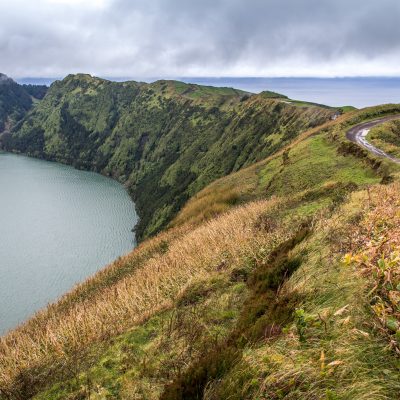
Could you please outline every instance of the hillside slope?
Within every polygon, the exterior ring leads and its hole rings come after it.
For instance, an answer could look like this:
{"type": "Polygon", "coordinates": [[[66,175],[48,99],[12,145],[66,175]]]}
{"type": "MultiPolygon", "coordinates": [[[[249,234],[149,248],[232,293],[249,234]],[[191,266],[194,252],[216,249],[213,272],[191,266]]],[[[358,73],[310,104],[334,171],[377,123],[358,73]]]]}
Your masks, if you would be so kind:
{"type": "Polygon", "coordinates": [[[14,124],[25,116],[32,106],[33,102],[31,96],[25,88],[15,82],[10,78],[5,75],[0,73],[0,134],[6,130],[9,131],[14,124]]]}
{"type": "Polygon", "coordinates": [[[289,145],[265,159],[249,167],[223,178],[216,180],[189,200],[180,213],[170,225],[177,226],[184,224],[201,222],[217,215],[231,207],[230,198],[235,198],[236,204],[259,198],[274,196],[297,196],[301,202],[305,199],[310,200],[332,195],[344,185],[355,186],[374,182],[377,174],[385,181],[391,180],[392,171],[397,168],[385,159],[375,157],[366,150],[347,140],[344,132],[351,127],[363,121],[368,121],[382,116],[399,114],[399,109],[398,105],[386,105],[362,110],[345,114],[334,121],[330,121],[321,126],[310,130],[302,134],[289,145]]]}
{"type": "Polygon", "coordinates": [[[385,152],[395,157],[400,158],[400,121],[396,120],[394,121],[390,121],[382,125],[376,127],[371,130],[366,138],[370,141],[370,143],[374,145],[385,152]]]}
{"type": "Polygon", "coordinates": [[[4,145],[6,149],[21,152],[38,157],[71,164],[78,168],[90,169],[112,176],[125,184],[135,201],[140,217],[137,233],[139,240],[157,232],[168,224],[187,200],[205,186],[216,179],[265,158],[295,138],[300,132],[329,120],[337,111],[333,109],[313,105],[301,106],[286,104],[284,96],[267,92],[251,96],[244,92],[228,88],[215,88],[170,81],[160,81],[150,84],[133,82],[117,83],[85,75],[73,75],[53,84],[42,102],[14,129],[13,134],[4,145]]]}
{"type": "Polygon", "coordinates": [[[279,152],[253,165],[214,182],[189,201],[167,231],[143,242],[130,254],[120,259],[76,288],[0,341],[0,390],[4,398],[69,399],[253,399],[398,399],[400,377],[396,353],[399,349],[400,320],[398,312],[400,273],[398,258],[400,245],[398,232],[400,199],[399,177],[400,167],[373,156],[345,139],[346,130],[357,123],[383,115],[400,114],[400,106],[388,105],[350,113],[302,134],[279,152]],[[235,204],[228,200],[234,195],[235,204]]]}

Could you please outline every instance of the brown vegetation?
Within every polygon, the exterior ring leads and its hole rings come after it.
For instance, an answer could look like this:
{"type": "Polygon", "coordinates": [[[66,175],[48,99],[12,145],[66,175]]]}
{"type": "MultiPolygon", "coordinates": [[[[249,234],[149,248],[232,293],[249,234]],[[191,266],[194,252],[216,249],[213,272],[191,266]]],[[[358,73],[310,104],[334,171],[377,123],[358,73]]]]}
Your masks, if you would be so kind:
{"type": "Polygon", "coordinates": [[[345,263],[349,265],[356,265],[358,270],[369,277],[371,283],[368,296],[372,309],[377,317],[377,328],[386,335],[392,348],[400,355],[400,211],[400,185],[396,183],[388,186],[375,187],[368,191],[368,199],[365,203],[362,212],[363,218],[354,228],[352,235],[352,241],[353,245],[350,252],[344,258],[345,263]]]}
{"type": "Polygon", "coordinates": [[[45,385],[49,374],[66,374],[65,368],[76,362],[76,356],[84,352],[87,346],[114,336],[145,320],[154,313],[170,307],[183,290],[192,282],[222,269],[231,269],[240,264],[241,260],[262,246],[269,248],[274,247],[285,236],[285,227],[281,226],[269,233],[256,230],[254,225],[259,217],[267,211],[279,206],[279,201],[262,201],[246,205],[232,211],[181,236],[171,231],[151,240],[91,279],[63,298],[59,304],[54,305],[39,313],[25,324],[0,340],[0,387],[3,393],[14,398],[25,398],[34,394],[38,387],[45,385]],[[112,278],[109,284],[105,284],[103,278],[112,276],[124,265],[137,264],[126,275],[115,283],[112,278]],[[164,252],[153,251],[164,243],[164,252]],[[88,297],[87,292],[93,293],[88,297]]]}

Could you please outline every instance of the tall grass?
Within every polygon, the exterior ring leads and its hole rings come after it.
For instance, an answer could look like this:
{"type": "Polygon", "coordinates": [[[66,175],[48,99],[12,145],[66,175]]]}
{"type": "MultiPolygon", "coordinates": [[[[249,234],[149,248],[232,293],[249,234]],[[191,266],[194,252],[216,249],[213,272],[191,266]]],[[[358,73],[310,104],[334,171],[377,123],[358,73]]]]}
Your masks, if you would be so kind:
{"type": "Polygon", "coordinates": [[[49,377],[72,366],[88,346],[108,339],[142,322],[155,313],[172,305],[179,295],[191,281],[200,279],[215,271],[234,267],[242,262],[244,258],[261,247],[271,248],[284,237],[285,227],[278,227],[274,232],[268,233],[256,228],[256,222],[265,212],[279,206],[278,200],[254,202],[236,209],[183,235],[171,230],[141,246],[131,254],[122,258],[62,298],[58,304],[52,305],[37,314],[29,321],[0,339],[0,387],[3,394],[15,398],[22,398],[35,392],[35,388],[46,384],[49,377]],[[105,279],[118,275],[118,269],[123,269],[131,263],[137,265],[113,284],[113,278],[110,285],[104,284],[105,279]],[[155,251],[161,246],[163,251],[155,251]]]}
{"type": "Polygon", "coordinates": [[[385,307],[378,306],[377,310],[384,310],[385,318],[398,318],[398,313],[394,313],[394,304],[389,302],[395,296],[389,294],[399,279],[398,257],[399,229],[400,184],[386,186],[377,185],[366,191],[357,192],[333,215],[322,215],[317,221],[312,235],[294,250],[292,257],[302,255],[305,259],[300,267],[281,287],[280,295],[301,294],[302,301],[298,304],[294,321],[286,326],[283,334],[274,339],[246,347],[241,360],[221,379],[210,382],[203,397],[208,400],[228,399],[305,399],[309,400],[334,399],[386,400],[398,398],[400,391],[398,360],[394,351],[389,348],[387,338],[392,346],[395,339],[395,332],[390,333],[382,314],[376,314],[375,305],[381,305],[379,298],[386,299],[385,307]],[[391,267],[377,273],[378,263],[383,254],[386,261],[395,260],[391,267]],[[345,253],[353,255],[354,261],[343,263],[345,253]]]}
{"type": "Polygon", "coordinates": [[[354,265],[365,275],[369,277],[370,283],[370,289],[368,293],[372,309],[376,317],[376,326],[386,337],[391,347],[400,355],[400,210],[400,185],[397,181],[395,184],[383,187],[375,187],[368,191],[368,197],[363,206],[363,220],[353,229],[352,246],[349,253],[344,258],[345,264],[354,265]]]}

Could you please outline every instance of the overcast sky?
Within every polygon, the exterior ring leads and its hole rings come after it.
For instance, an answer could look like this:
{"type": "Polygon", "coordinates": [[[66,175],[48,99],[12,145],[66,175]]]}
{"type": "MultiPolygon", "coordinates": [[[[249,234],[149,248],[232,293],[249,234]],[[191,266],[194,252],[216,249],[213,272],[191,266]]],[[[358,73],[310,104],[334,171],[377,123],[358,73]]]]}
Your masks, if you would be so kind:
{"type": "Polygon", "coordinates": [[[0,0],[0,71],[14,77],[60,77],[70,73],[85,72],[101,76],[119,77],[230,76],[354,76],[377,75],[400,76],[400,0],[0,0]]]}

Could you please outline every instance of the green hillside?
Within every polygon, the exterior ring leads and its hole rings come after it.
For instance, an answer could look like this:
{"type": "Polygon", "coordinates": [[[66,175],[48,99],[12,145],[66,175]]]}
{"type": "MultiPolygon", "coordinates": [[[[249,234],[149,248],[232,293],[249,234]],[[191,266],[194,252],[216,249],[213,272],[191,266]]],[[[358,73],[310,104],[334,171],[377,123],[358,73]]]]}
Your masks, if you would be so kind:
{"type": "Polygon", "coordinates": [[[367,139],[370,143],[383,150],[388,154],[390,154],[396,157],[400,158],[400,123],[397,119],[376,127],[371,130],[367,136],[367,139]]]}
{"type": "MultiPolygon", "coordinates": [[[[352,112],[292,137],[288,144],[256,163],[214,181],[191,198],[170,224],[170,228],[144,241],[131,253],[119,259],[0,340],[0,391],[4,398],[21,399],[221,399],[335,399],[398,399],[400,376],[398,354],[400,347],[400,269],[399,265],[400,237],[400,208],[399,165],[375,157],[347,140],[344,133],[355,124],[382,116],[400,113],[400,105],[388,105],[352,112]]],[[[320,114],[320,108],[306,110],[253,96],[243,101],[235,94],[223,94],[229,89],[221,89],[220,96],[228,96],[219,106],[221,119],[227,111],[238,122],[240,109],[244,115],[256,109],[271,117],[271,107],[281,108],[276,121],[283,121],[287,111],[294,118],[320,114]]],[[[162,98],[198,105],[198,97],[178,83],[168,82],[162,98]]],[[[38,116],[39,107],[16,131],[18,140],[34,116],[38,116]]],[[[215,95],[205,101],[203,97],[210,89],[199,88],[202,107],[207,110],[215,95]]],[[[138,97],[144,89],[141,84],[129,83],[138,97]]],[[[269,121],[253,111],[248,121],[269,121]]],[[[247,142],[257,144],[251,141],[253,129],[247,125],[247,142]]],[[[163,87],[164,82],[159,82],[150,87],[163,87]]],[[[112,84],[98,80],[100,86],[112,84]]],[[[49,104],[47,95],[41,106],[49,104]]],[[[213,168],[222,165],[214,160],[213,168]]]]}
{"type": "Polygon", "coordinates": [[[32,106],[32,97],[22,86],[16,83],[5,75],[0,73],[0,135],[3,131],[11,129],[12,125],[24,117],[27,112],[32,106]]]}
{"type": "Polygon", "coordinates": [[[91,169],[113,177],[124,183],[135,201],[140,217],[137,232],[139,240],[152,235],[166,226],[189,198],[214,180],[259,161],[278,150],[295,138],[301,132],[329,120],[338,110],[312,105],[301,107],[287,103],[284,96],[267,92],[255,95],[229,88],[217,88],[184,83],[176,81],[160,81],[150,84],[131,82],[117,83],[81,74],[68,76],[63,80],[52,84],[43,101],[14,129],[13,134],[4,144],[6,149],[74,165],[78,168],[91,169]]]}

